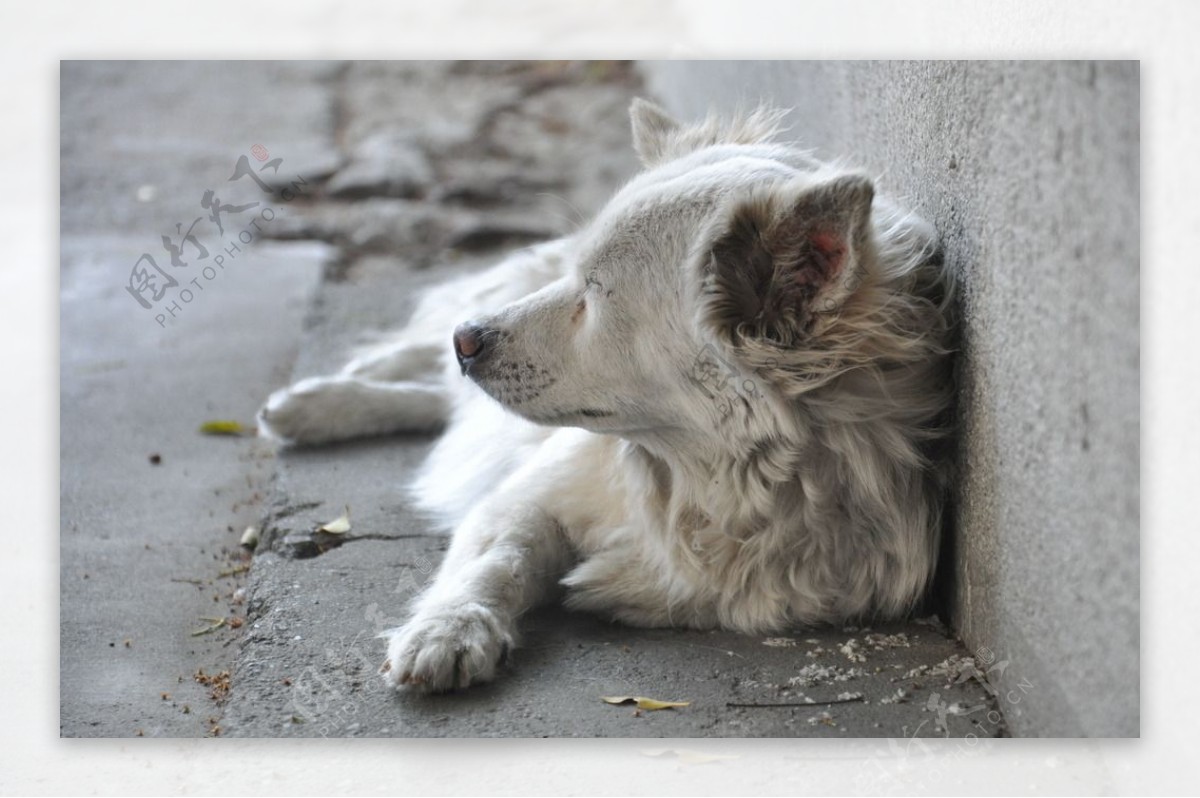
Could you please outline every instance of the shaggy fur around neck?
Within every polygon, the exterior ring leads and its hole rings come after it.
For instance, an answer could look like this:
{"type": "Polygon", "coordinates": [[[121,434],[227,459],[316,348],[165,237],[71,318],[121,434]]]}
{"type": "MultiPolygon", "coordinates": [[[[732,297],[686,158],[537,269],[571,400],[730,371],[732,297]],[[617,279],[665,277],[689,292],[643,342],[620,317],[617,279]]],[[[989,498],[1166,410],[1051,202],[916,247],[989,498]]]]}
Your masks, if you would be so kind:
{"type": "MultiPolygon", "coordinates": [[[[834,304],[814,308],[816,288],[800,279],[800,298],[770,296],[792,266],[773,246],[796,249],[796,242],[778,244],[778,217],[764,193],[738,205],[694,256],[704,323],[719,353],[761,388],[759,395],[736,394],[717,430],[628,441],[623,448],[631,488],[645,517],[641,528],[657,531],[655,551],[669,562],[661,570],[672,623],[765,631],[792,621],[818,623],[868,617],[897,617],[911,610],[927,591],[936,563],[949,470],[945,452],[953,393],[950,346],[953,281],[943,265],[931,227],[880,198],[862,197],[870,211],[851,232],[850,244],[856,251],[856,274],[834,304]]],[[[651,163],[687,154],[710,144],[763,142],[778,129],[778,113],[763,109],[721,127],[713,120],[693,128],[660,131],[662,139],[641,153],[651,163]]]]}

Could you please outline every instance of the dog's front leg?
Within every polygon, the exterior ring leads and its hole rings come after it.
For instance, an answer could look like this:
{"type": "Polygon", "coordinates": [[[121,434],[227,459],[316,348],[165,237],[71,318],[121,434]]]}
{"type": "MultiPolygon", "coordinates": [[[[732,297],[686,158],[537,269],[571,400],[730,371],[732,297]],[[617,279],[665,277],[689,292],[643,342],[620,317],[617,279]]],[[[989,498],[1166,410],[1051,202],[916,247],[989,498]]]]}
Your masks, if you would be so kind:
{"type": "Polygon", "coordinates": [[[455,532],[450,548],[433,584],[417,602],[412,618],[401,628],[388,632],[389,642],[387,658],[382,668],[386,680],[395,687],[407,685],[435,693],[490,680],[516,640],[516,619],[545,596],[569,565],[569,548],[557,522],[533,502],[511,500],[512,493],[501,492],[474,509],[455,532]]]}

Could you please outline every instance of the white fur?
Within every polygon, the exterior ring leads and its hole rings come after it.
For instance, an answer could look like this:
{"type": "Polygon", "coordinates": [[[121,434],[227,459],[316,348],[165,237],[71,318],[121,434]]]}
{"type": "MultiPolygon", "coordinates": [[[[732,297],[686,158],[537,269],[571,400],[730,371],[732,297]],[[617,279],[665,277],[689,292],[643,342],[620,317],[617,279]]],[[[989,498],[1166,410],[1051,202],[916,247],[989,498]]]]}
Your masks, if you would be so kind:
{"type": "Polygon", "coordinates": [[[641,100],[632,108],[636,146],[648,168],[622,189],[590,225],[574,236],[521,251],[485,273],[464,278],[430,293],[395,343],[352,362],[340,375],[299,383],[272,396],[260,416],[263,431],[297,445],[446,424],[445,431],[411,488],[417,504],[453,531],[452,543],[433,585],[416,601],[408,624],[390,633],[384,672],[388,683],[438,691],[489,680],[517,638],[517,618],[563,583],[569,605],[642,626],[720,627],[748,632],[908,612],[926,590],[936,557],[947,464],[938,450],[951,393],[947,351],[949,287],[937,263],[930,226],[876,196],[865,178],[814,161],[802,151],[769,142],[780,116],[764,110],[725,124],[714,118],[687,128],[641,100]],[[487,341],[489,358],[462,376],[450,345],[450,329],[469,318],[497,333],[487,341]]]}

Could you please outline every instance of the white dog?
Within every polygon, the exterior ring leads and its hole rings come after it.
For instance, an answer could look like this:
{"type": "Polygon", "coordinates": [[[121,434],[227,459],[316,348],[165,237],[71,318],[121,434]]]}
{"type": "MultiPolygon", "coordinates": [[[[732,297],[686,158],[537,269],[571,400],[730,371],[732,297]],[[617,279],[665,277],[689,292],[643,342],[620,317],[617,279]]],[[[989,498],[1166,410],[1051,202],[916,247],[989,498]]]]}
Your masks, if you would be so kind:
{"type": "Polygon", "coordinates": [[[273,395],[259,417],[264,431],[289,443],[306,444],[398,431],[447,428],[412,487],[416,502],[455,531],[434,584],[416,601],[408,624],[391,632],[383,673],[390,684],[439,691],[490,680],[517,638],[517,619],[562,583],[568,604],[639,626],[717,627],[759,634],[794,625],[901,616],[923,598],[935,565],[948,471],[944,445],[953,390],[949,354],[951,288],[930,225],[877,197],[867,176],[814,161],[804,152],[772,142],[782,114],[762,109],[736,119],[683,126],[641,99],[631,107],[634,144],[646,169],[620,190],[594,221],[575,235],[519,252],[487,272],[448,284],[429,294],[394,344],[353,362],[337,376],[307,380],[273,395]]]}

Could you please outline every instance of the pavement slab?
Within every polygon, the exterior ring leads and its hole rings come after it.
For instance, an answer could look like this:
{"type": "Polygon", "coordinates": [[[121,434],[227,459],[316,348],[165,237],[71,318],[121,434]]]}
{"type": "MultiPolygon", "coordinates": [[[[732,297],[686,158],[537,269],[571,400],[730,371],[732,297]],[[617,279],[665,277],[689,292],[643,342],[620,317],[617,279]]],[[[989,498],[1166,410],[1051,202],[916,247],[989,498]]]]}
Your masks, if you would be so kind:
{"type": "Polygon", "coordinates": [[[494,683],[443,696],[392,692],[376,673],[385,649],[377,634],[403,620],[402,606],[428,579],[448,543],[444,536],[404,532],[379,512],[383,525],[363,521],[366,535],[308,559],[290,559],[273,553],[255,557],[249,626],[233,678],[234,689],[221,723],[225,734],[238,736],[323,737],[887,737],[998,736],[1004,732],[982,673],[957,645],[936,622],[882,625],[869,629],[800,629],[776,637],[754,637],[714,631],[634,629],[552,606],[530,614],[522,622],[522,643],[494,683]],[[685,707],[653,711],[601,701],[614,696],[639,696],[690,703],[685,707]]]}
{"type": "MultiPolygon", "coordinates": [[[[266,391],[289,375],[309,301],[333,250],[321,242],[238,241],[241,224],[221,232],[203,222],[194,231],[210,255],[184,246],[185,266],[175,267],[159,243],[181,221],[206,215],[200,203],[207,188],[224,191],[237,158],[261,142],[285,159],[281,172],[316,177],[337,162],[328,80],[335,71],[329,64],[263,64],[254,69],[219,63],[64,62],[61,77],[60,464],[60,733],[64,736],[200,736],[214,732],[221,709],[195,675],[218,676],[232,668],[248,557],[238,544],[242,531],[260,520],[272,478],[274,453],[263,440],[201,436],[197,427],[211,419],[251,420],[266,391]],[[125,288],[132,266],[146,251],[180,284],[153,309],[142,309],[125,288]],[[202,272],[226,246],[240,247],[211,278],[202,272]],[[205,617],[226,621],[208,634],[191,634],[214,624],[205,617]]],[[[289,211],[277,202],[277,221],[289,211]]]]}

